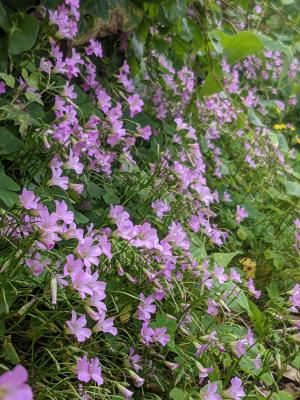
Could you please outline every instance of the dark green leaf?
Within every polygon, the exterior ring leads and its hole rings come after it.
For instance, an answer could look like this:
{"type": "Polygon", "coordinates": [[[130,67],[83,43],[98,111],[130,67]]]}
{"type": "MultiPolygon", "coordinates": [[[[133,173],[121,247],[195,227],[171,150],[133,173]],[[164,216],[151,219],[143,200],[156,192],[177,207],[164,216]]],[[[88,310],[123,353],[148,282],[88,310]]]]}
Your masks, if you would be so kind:
{"type": "Polygon", "coordinates": [[[19,54],[32,48],[37,40],[39,29],[39,22],[33,15],[23,14],[17,14],[13,22],[13,26],[11,29],[9,37],[8,51],[12,54],[19,54]]]}
{"type": "Polygon", "coordinates": [[[4,127],[0,127],[0,155],[8,155],[13,153],[17,151],[22,147],[23,143],[20,139],[16,138],[9,130],[4,127]]]}
{"type": "Polygon", "coordinates": [[[9,19],[6,11],[3,6],[1,2],[0,3],[0,28],[2,28],[6,33],[7,31],[8,33],[10,24],[9,23],[9,19]]]}

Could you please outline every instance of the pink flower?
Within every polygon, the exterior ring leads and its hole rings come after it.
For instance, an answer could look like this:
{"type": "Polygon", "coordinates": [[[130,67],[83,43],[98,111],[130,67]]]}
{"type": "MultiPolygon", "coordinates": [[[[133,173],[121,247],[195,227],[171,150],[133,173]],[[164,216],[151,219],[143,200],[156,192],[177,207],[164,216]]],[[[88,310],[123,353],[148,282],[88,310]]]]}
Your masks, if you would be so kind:
{"type": "Polygon", "coordinates": [[[215,266],[214,270],[214,274],[215,276],[218,280],[220,284],[222,284],[228,280],[228,276],[224,273],[224,267],[215,266]]]}
{"type": "Polygon", "coordinates": [[[261,291],[257,290],[256,289],[254,285],[254,282],[252,278],[251,277],[248,281],[247,285],[248,287],[249,292],[257,299],[260,298],[261,294],[261,291]]]}
{"type": "Polygon", "coordinates": [[[245,396],[245,392],[244,392],[241,379],[237,377],[235,377],[231,379],[231,385],[227,391],[224,393],[226,393],[226,397],[228,397],[233,400],[239,400],[245,396]]]}
{"type": "Polygon", "coordinates": [[[23,207],[28,210],[36,210],[39,206],[39,200],[41,200],[37,197],[35,195],[33,192],[28,190],[24,188],[22,191],[21,195],[19,197],[20,202],[23,207]]]}
{"type": "Polygon", "coordinates": [[[130,111],[130,117],[132,118],[138,113],[142,111],[142,106],[143,108],[144,103],[139,94],[134,94],[130,96],[129,96],[127,100],[129,105],[130,111]]]}
{"type": "Polygon", "coordinates": [[[124,397],[125,400],[129,400],[133,395],[135,393],[131,391],[127,389],[127,388],[120,384],[117,384],[118,387],[120,391],[124,397]]]}
{"type": "Polygon", "coordinates": [[[163,200],[157,200],[151,204],[151,206],[155,211],[156,214],[159,219],[161,219],[165,216],[163,215],[169,211],[170,211],[170,206],[163,200]]]}
{"type": "Polygon", "coordinates": [[[74,215],[72,211],[68,211],[68,208],[66,203],[65,202],[65,201],[60,202],[55,200],[56,210],[54,214],[57,220],[60,220],[67,224],[69,224],[73,223],[74,219],[74,215]]]}
{"type": "Polygon", "coordinates": [[[169,242],[173,245],[179,247],[180,247],[185,250],[188,250],[190,245],[189,241],[185,232],[183,229],[182,225],[173,221],[170,227],[169,228],[169,232],[167,236],[165,237],[164,241],[169,242]]]}
{"type": "Polygon", "coordinates": [[[167,331],[168,330],[164,327],[160,328],[158,328],[154,329],[153,336],[154,341],[158,342],[164,347],[170,340],[170,336],[166,333],[167,331]]]}
{"type": "Polygon", "coordinates": [[[82,270],[77,270],[71,273],[72,284],[73,288],[79,292],[81,298],[84,299],[86,296],[86,294],[91,295],[93,295],[93,291],[90,285],[93,278],[90,274],[81,269],[82,270]]]}
{"type": "Polygon", "coordinates": [[[67,169],[71,169],[75,171],[76,173],[80,175],[82,173],[84,166],[79,160],[80,160],[78,155],[74,155],[73,151],[71,149],[70,151],[69,158],[67,162],[65,163],[64,167],[67,169]]]}
{"type": "Polygon", "coordinates": [[[150,321],[151,317],[151,314],[155,313],[156,309],[156,305],[152,304],[155,301],[154,296],[149,296],[145,297],[145,296],[142,292],[140,295],[140,301],[141,301],[138,307],[138,319],[145,322],[150,321]]]}
{"type": "Polygon", "coordinates": [[[95,332],[101,332],[113,334],[111,335],[116,336],[118,332],[117,328],[113,326],[114,320],[114,318],[111,318],[105,319],[105,313],[101,313],[103,314],[101,315],[93,329],[94,329],[95,332]]]}
{"type": "Polygon", "coordinates": [[[88,362],[87,356],[83,356],[82,358],[77,361],[76,368],[78,379],[84,382],[89,382],[91,379],[95,381],[98,385],[102,385],[103,384],[102,371],[100,365],[99,359],[97,358],[98,357],[92,358],[90,362],[88,362]]]}
{"type": "Polygon", "coordinates": [[[133,371],[129,370],[129,373],[134,382],[134,383],[136,387],[140,387],[143,386],[143,385],[145,381],[145,379],[144,379],[139,376],[133,371]]]}
{"type": "Polygon", "coordinates": [[[68,333],[73,334],[75,335],[78,341],[79,342],[83,342],[90,337],[92,333],[90,329],[89,328],[85,328],[86,323],[87,323],[86,317],[87,316],[83,315],[77,319],[76,311],[72,310],[72,318],[71,320],[66,322],[68,327],[67,330],[68,333]]]}
{"type": "Polygon", "coordinates": [[[218,394],[217,393],[217,384],[215,383],[208,382],[208,386],[205,392],[202,393],[202,400],[222,400],[222,397],[218,394]]]}
{"type": "Polygon", "coordinates": [[[62,172],[62,170],[61,168],[57,168],[51,167],[52,173],[52,178],[48,181],[48,185],[51,186],[56,186],[60,187],[64,190],[67,190],[69,178],[67,177],[61,176],[62,172]]]}
{"type": "Polygon", "coordinates": [[[234,269],[236,268],[231,268],[230,271],[231,271],[230,278],[232,281],[238,282],[236,283],[240,283],[242,282],[241,279],[240,274],[234,269]]]}
{"type": "Polygon", "coordinates": [[[98,265],[99,261],[98,257],[101,253],[101,249],[97,246],[93,245],[94,239],[91,237],[86,237],[84,238],[79,240],[79,243],[76,249],[77,254],[81,257],[86,267],[90,267],[92,264],[97,265],[98,265]]]}
{"type": "Polygon", "coordinates": [[[28,380],[28,374],[25,368],[21,365],[18,365],[11,371],[3,373],[0,377],[0,392],[1,400],[33,400],[33,395],[31,387],[25,382],[28,380]]]}
{"type": "Polygon", "coordinates": [[[240,224],[241,222],[242,221],[248,217],[248,213],[247,212],[244,208],[239,206],[240,205],[237,205],[236,214],[236,218],[235,216],[237,224],[240,224]]]}

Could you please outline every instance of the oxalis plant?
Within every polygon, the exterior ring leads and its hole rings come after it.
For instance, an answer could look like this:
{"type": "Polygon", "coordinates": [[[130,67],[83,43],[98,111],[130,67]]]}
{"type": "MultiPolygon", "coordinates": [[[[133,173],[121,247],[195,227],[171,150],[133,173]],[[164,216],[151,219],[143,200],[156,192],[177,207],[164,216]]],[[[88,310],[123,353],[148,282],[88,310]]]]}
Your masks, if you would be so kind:
{"type": "Polygon", "coordinates": [[[2,346],[0,356],[0,400],[141,399],[205,400],[246,399],[295,400],[299,398],[300,282],[299,258],[300,242],[300,121],[299,4],[295,1],[254,2],[250,1],[126,0],[1,0],[0,5],[0,331],[2,346]]]}

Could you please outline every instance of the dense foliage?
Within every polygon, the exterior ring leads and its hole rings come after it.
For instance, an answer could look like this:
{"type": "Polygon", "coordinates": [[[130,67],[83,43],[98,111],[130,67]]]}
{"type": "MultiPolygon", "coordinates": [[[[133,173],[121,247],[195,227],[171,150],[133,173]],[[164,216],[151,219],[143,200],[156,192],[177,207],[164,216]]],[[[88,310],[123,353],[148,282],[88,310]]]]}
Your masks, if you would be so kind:
{"type": "Polygon", "coordinates": [[[273,0],[264,3],[248,1],[138,0],[1,0],[0,5],[0,331],[2,346],[0,357],[0,400],[58,399],[163,399],[184,400],[259,399],[290,400],[299,398],[300,282],[299,258],[300,246],[300,119],[299,4],[292,0],[273,0]]]}

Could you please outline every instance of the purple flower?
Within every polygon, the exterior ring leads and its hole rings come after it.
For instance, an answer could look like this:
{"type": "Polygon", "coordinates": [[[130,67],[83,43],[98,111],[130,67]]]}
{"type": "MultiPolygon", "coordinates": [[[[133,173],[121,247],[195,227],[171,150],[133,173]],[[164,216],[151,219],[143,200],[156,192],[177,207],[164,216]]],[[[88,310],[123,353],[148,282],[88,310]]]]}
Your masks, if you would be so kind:
{"type": "Polygon", "coordinates": [[[235,377],[231,379],[231,385],[227,391],[224,393],[226,393],[226,397],[228,397],[233,400],[239,400],[245,396],[245,392],[244,392],[241,379],[237,377],[235,377]]]}
{"type": "Polygon", "coordinates": [[[68,333],[73,334],[75,335],[78,341],[79,342],[83,342],[90,337],[92,333],[90,329],[89,328],[85,328],[86,322],[87,324],[86,316],[84,315],[81,316],[77,319],[76,311],[72,310],[72,318],[71,320],[66,322],[67,326],[68,326],[67,331],[68,333]]]}
{"type": "Polygon", "coordinates": [[[144,103],[139,94],[134,94],[130,96],[127,99],[129,105],[130,111],[130,117],[132,118],[138,113],[142,111],[142,106],[143,108],[144,103]]]}
{"type": "Polygon", "coordinates": [[[93,54],[97,57],[102,58],[103,56],[103,52],[101,43],[93,39],[90,40],[90,44],[85,50],[87,55],[91,55],[93,54]]]}
{"type": "Polygon", "coordinates": [[[2,81],[0,81],[0,95],[6,93],[6,86],[4,82],[2,81]]]}
{"type": "Polygon", "coordinates": [[[233,351],[238,358],[242,357],[246,352],[247,340],[245,339],[240,339],[240,340],[233,342],[232,345],[233,351]]]}
{"type": "Polygon", "coordinates": [[[212,299],[210,298],[208,298],[208,306],[207,313],[212,316],[217,316],[219,312],[219,308],[218,310],[219,304],[212,299]]]}
{"type": "Polygon", "coordinates": [[[300,307],[300,285],[298,284],[296,284],[292,290],[292,293],[290,297],[289,296],[289,301],[293,307],[300,307]]]}
{"type": "Polygon", "coordinates": [[[150,327],[148,326],[148,322],[144,322],[142,326],[141,333],[141,338],[143,343],[147,345],[152,344],[154,340],[153,336],[154,334],[154,330],[150,327]]]}
{"type": "Polygon", "coordinates": [[[131,363],[131,364],[136,372],[143,369],[138,363],[141,361],[141,356],[135,353],[135,351],[133,347],[130,347],[129,352],[129,357],[128,357],[131,363]]]}
{"type": "Polygon", "coordinates": [[[222,400],[222,397],[218,394],[217,393],[217,384],[215,383],[208,382],[208,386],[205,392],[202,393],[202,400],[222,400]]]}
{"type": "Polygon", "coordinates": [[[89,382],[91,379],[95,381],[98,385],[102,385],[103,384],[102,371],[100,365],[99,359],[97,357],[93,358],[88,363],[87,356],[84,356],[80,359],[79,359],[76,365],[76,370],[78,377],[78,379],[84,382],[89,382]]]}
{"type": "Polygon", "coordinates": [[[237,205],[236,214],[236,216],[235,216],[237,224],[240,224],[241,222],[242,221],[248,217],[248,213],[247,212],[244,208],[239,206],[240,205],[237,205]]]}
{"type": "Polygon", "coordinates": [[[33,395],[31,387],[25,382],[28,380],[28,374],[25,368],[21,365],[18,365],[11,371],[3,373],[0,377],[0,392],[1,400],[33,400],[33,395]]]}

